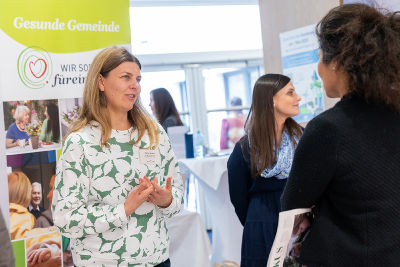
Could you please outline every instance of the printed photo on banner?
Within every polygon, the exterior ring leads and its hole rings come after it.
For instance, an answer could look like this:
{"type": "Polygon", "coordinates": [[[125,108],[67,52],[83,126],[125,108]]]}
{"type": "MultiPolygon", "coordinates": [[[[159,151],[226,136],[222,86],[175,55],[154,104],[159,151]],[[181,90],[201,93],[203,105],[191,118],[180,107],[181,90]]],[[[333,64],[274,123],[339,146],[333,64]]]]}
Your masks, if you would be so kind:
{"type": "Polygon", "coordinates": [[[62,245],[61,236],[59,232],[53,231],[53,232],[33,237],[26,239],[26,267],[51,266],[57,267],[62,265],[62,245]]]}
{"type": "Polygon", "coordinates": [[[62,138],[66,135],[72,123],[78,118],[80,110],[81,110],[82,102],[82,98],[69,98],[65,99],[60,99],[59,102],[60,117],[62,138]]]}
{"type": "Polygon", "coordinates": [[[6,155],[29,153],[35,151],[45,151],[61,148],[60,126],[58,102],[57,98],[52,100],[36,100],[14,101],[8,101],[3,103],[5,133],[6,139],[6,155]]]}
{"type": "Polygon", "coordinates": [[[56,165],[56,150],[49,151],[11,155],[7,155],[7,171],[9,200],[10,222],[10,231],[12,240],[23,239],[45,233],[51,232],[56,230],[53,224],[51,209],[51,205],[55,175],[56,165]]]}

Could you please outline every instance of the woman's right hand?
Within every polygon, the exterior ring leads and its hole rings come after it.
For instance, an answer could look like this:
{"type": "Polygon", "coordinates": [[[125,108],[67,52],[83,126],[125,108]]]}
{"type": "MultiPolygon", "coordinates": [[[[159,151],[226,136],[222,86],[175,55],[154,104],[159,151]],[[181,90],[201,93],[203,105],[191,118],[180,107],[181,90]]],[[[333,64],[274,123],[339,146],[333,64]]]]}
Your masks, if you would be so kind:
{"type": "Polygon", "coordinates": [[[142,203],[146,201],[149,195],[153,192],[154,188],[152,184],[147,180],[149,179],[140,178],[139,180],[139,184],[128,196],[124,204],[125,211],[126,215],[127,216],[131,215],[142,203]]]}

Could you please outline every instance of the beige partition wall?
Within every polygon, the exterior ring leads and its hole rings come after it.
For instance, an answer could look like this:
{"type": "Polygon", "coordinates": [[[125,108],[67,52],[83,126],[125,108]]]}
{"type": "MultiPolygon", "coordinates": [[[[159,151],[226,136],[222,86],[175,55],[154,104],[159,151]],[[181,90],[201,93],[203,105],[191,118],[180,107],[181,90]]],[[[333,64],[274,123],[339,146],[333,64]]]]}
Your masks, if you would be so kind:
{"type": "MultiPolygon", "coordinates": [[[[265,72],[270,73],[282,73],[282,68],[280,48],[279,33],[284,32],[312,24],[316,24],[330,9],[341,4],[341,0],[259,0],[260,13],[262,32],[265,72]]],[[[330,108],[339,99],[329,99],[325,97],[325,108],[330,108]]]]}

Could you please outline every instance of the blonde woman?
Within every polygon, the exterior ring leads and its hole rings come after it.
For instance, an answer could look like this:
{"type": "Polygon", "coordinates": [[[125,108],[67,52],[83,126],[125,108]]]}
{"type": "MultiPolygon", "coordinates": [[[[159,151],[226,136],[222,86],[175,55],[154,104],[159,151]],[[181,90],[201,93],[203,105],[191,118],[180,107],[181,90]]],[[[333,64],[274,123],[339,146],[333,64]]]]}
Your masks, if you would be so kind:
{"type": "Polygon", "coordinates": [[[168,256],[168,239],[165,218],[178,213],[183,202],[183,186],[177,163],[167,136],[162,127],[154,121],[139,102],[141,73],[141,63],[125,49],[118,47],[111,47],[103,50],[95,58],[90,67],[85,84],[82,109],[80,115],[65,140],[61,157],[58,163],[53,195],[53,215],[54,223],[65,237],[70,237],[74,264],[78,266],[170,266],[168,256]]]}
{"type": "Polygon", "coordinates": [[[8,175],[8,181],[10,217],[10,231],[12,240],[26,237],[28,232],[33,228],[35,221],[35,217],[29,212],[27,208],[30,202],[31,198],[31,184],[28,178],[24,173],[20,172],[13,172],[8,175]]]}
{"type": "Polygon", "coordinates": [[[15,122],[12,123],[8,128],[6,136],[6,148],[9,148],[19,146],[24,146],[28,141],[30,137],[27,133],[27,127],[29,120],[29,113],[30,111],[28,107],[24,105],[20,105],[16,107],[14,115],[15,122]]]}

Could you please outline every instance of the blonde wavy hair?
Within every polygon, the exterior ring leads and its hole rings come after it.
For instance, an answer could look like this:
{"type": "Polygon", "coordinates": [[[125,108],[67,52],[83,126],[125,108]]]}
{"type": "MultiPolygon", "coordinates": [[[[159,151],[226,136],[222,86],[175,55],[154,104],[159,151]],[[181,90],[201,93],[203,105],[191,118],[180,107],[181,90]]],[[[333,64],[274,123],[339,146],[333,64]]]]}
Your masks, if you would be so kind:
{"type": "MultiPolygon", "coordinates": [[[[107,107],[107,100],[103,92],[99,88],[99,81],[100,75],[107,77],[110,72],[124,62],[134,62],[141,68],[139,60],[123,47],[112,46],[104,49],[96,56],[90,66],[85,82],[82,107],[78,119],[72,125],[70,130],[64,139],[71,133],[79,130],[85,126],[91,121],[97,121],[101,126],[101,137],[100,144],[103,148],[108,146],[108,140],[112,132],[111,121],[107,107]]],[[[132,125],[137,127],[138,133],[138,138],[133,144],[137,144],[146,132],[148,133],[150,142],[149,147],[153,149],[158,146],[158,134],[159,130],[157,125],[144,108],[138,98],[133,107],[128,113],[128,118],[132,125]]]]}
{"type": "Polygon", "coordinates": [[[12,203],[18,204],[24,207],[28,207],[29,204],[31,199],[31,183],[27,176],[23,173],[18,171],[14,171],[8,175],[8,184],[9,198],[9,202],[12,203]]]}

